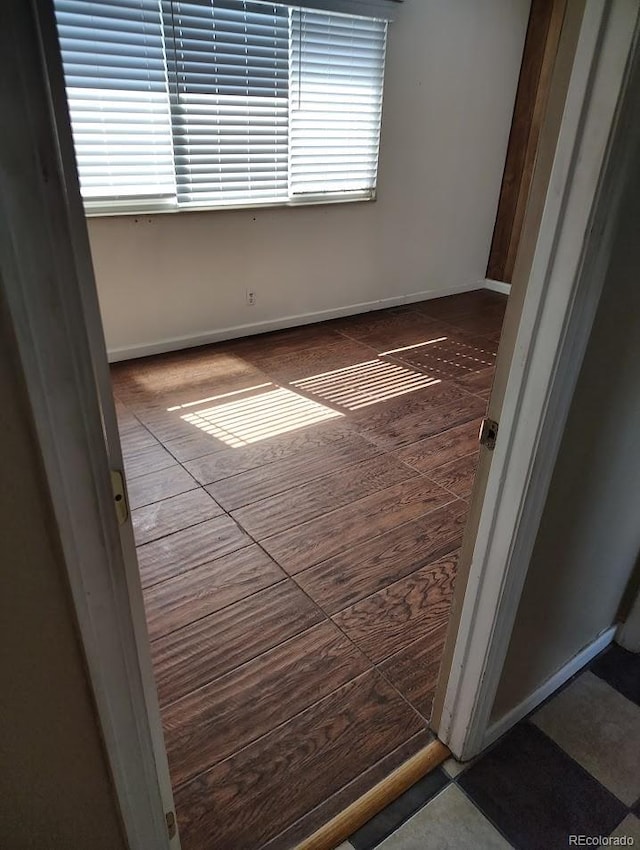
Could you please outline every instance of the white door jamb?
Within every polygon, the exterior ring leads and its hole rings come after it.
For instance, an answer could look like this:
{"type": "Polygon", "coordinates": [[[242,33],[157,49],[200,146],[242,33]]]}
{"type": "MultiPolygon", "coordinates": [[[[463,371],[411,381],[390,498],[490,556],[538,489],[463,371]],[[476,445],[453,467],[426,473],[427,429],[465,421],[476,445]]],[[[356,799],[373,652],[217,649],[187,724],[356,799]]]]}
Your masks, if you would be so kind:
{"type": "Polygon", "coordinates": [[[0,151],[0,283],[10,314],[35,425],[42,462],[51,497],[87,667],[128,844],[132,850],[179,850],[179,837],[170,838],[166,818],[173,805],[164,745],[153,738],[160,724],[147,639],[138,624],[144,617],[130,522],[119,528],[114,508],[109,466],[122,464],[96,292],[68,122],[52,2],[4,0],[0,33],[0,87],[7,114],[0,151]]]}
{"type": "Polygon", "coordinates": [[[558,141],[500,419],[500,429],[489,474],[440,721],[436,732],[459,760],[475,757],[491,740],[489,728],[491,712],[567,414],[600,295],[611,244],[612,219],[625,179],[625,162],[620,150],[616,152],[616,168],[606,169],[612,132],[617,125],[619,101],[628,87],[630,59],[636,55],[638,0],[588,0],[581,24],[558,141]]]}

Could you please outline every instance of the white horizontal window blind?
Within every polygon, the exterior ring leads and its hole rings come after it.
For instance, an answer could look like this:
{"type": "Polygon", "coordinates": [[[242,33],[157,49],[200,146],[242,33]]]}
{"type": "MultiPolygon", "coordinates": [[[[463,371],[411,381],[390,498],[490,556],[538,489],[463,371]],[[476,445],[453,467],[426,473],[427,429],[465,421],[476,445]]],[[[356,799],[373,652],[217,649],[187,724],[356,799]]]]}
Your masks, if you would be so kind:
{"type": "Polygon", "coordinates": [[[76,154],[83,197],[90,207],[91,202],[174,199],[175,195],[173,152],[162,22],[158,0],[104,0],[95,3],[84,0],[56,0],[55,5],[76,154]]]}
{"type": "Polygon", "coordinates": [[[54,0],[82,192],[88,211],[105,211],[198,208],[372,198],[375,191],[379,145],[387,21],[255,0],[54,0]]]}
{"type": "Polygon", "coordinates": [[[166,26],[173,32],[173,46],[168,51],[178,203],[198,206],[277,201],[287,199],[288,141],[288,10],[282,6],[239,0],[220,0],[205,2],[164,2],[166,26]]]}
{"type": "Polygon", "coordinates": [[[373,194],[376,182],[382,103],[386,31],[386,22],[377,20],[300,9],[291,11],[290,175],[291,196],[356,193],[373,194]]]}

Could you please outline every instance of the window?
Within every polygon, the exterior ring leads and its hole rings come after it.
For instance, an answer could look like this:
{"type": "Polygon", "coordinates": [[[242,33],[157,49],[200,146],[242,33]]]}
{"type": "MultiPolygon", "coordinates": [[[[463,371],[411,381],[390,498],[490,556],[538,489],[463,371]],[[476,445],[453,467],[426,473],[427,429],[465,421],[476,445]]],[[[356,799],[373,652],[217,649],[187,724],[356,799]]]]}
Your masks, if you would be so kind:
{"type": "Polygon", "coordinates": [[[373,198],[376,184],[387,24],[385,19],[250,0],[55,0],[68,100],[82,193],[87,212],[166,210],[373,198]]]}
{"type": "Polygon", "coordinates": [[[153,0],[112,0],[108,2],[84,2],[80,0],[56,0],[55,4],[62,51],[67,93],[82,193],[88,208],[93,202],[154,199],[158,201],[174,199],[176,194],[164,38],[158,3],[153,0]]]}

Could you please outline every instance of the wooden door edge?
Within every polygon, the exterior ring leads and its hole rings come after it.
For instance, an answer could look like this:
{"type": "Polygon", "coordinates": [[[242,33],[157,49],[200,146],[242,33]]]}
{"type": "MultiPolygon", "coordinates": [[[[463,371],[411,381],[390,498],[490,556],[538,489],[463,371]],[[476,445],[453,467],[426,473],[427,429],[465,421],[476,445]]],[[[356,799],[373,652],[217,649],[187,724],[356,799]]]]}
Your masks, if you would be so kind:
{"type": "Polygon", "coordinates": [[[333,850],[384,808],[449,757],[450,750],[438,740],[434,740],[407,760],[369,790],[295,847],[295,850],[333,850]]]}
{"type": "Polygon", "coordinates": [[[550,88],[550,81],[557,53],[567,0],[532,0],[525,39],[499,196],[486,273],[488,278],[511,283],[516,255],[537,154],[538,142],[550,88]]]}

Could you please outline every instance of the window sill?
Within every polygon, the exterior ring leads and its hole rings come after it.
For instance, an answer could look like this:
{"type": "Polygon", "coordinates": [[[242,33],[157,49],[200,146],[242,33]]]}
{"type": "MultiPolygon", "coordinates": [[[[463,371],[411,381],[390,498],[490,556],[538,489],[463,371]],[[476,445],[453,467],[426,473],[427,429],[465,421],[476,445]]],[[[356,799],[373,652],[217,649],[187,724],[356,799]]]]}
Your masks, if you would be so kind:
{"type": "Polygon", "coordinates": [[[87,218],[117,217],[129,216],[133,217],[163,214],[176,214],[198,212],[224,212],[234,210],[256,210],[280,208],[294,208],[310,206],[342,204],[367,202],[376,200],[376,190],[359,193],[353,193],[348,196],[328,196],[316,195],[297,200],[279,200],[256,203],[216,205],[184,205],[179,207],[174,205],[162,207],[156,203],[147,207],[143,203],[130,206],[125,205],[117,207],[113,205],[102,206],[94,205],[85,206],[85,214],[87,218]]]}

